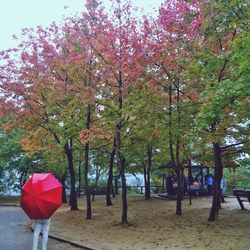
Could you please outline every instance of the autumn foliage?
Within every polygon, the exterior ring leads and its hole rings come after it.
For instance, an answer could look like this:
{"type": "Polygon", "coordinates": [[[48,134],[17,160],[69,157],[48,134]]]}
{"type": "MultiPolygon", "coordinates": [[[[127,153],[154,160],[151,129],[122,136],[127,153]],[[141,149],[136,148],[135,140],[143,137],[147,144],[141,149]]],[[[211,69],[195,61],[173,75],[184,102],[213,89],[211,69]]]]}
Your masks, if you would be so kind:
{"type": "MultiPolygon", "coordinates": [[[[227,145],[229,137],[241,146],[245,144],[245,129],[249,124],[248,112],[238,107],[249,104],[249,76],[247,76],[247,56],[238,57],[240,49],[237,44],[246,44],[249,18],[249,7],[247,1],[227,1],[202,1],[166,0],[159,8],[158,15],[154,17],[137,15],[136,11],[129,1],[113,1],[113,6],[110,12],[106,11],[100,0],[87,0],[82,15],[66,19],[61,27],[54,23],[45,28],[40,26],[35,29],[23,29],[22,37],[17,38],[20,42],[18,47],[0,52],[0,113],[1,117],[12,116],[5,128],[22,128],[24,132],[23,137],[18,140],[27,154],[31,155],[39,152],[44,154],[61,152],[71,175],[71,204],[75,202],[75,162],[84,162],[85,176],[85,188],[88,187],[88,174],[101,154],[103,167],[117,165],[118,176],[121,177],[123,202],[122,223],[127,223],[126,182],[125,172],[141,172],[142,164],[148,173],[148,183],[150,183],[150,170],[170,160],[174,165],[174,170],[178,178],[178,198],[176,214],[181,214],[181,200],[183,196],[183,170],[189,159],[214,165],[213,156],[216,158],[215,165],[218,169],[218,184],[223,173],[220,158],[224,155],[216,150],[227,145]],[[245,123],[245,128],[235,129],[245,123]]],[[[112,169],[109,174],[116,176],[112,169]]],[[[89,213],[91,208],[88,198],[89,213]]]]}

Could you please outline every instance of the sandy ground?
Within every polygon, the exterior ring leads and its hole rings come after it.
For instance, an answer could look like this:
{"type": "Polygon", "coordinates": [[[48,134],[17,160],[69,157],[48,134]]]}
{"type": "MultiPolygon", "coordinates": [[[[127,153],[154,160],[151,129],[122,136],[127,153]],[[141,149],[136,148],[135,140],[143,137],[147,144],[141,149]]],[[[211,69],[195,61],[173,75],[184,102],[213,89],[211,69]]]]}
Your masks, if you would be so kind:
{"type": "MultiPolygon", "coordinates": [[[[86,221],[86,205],[84,197],[79,199],[79,211],[69,211],[68,205],[62,206],[52,218],[52,224],[51,233],[58,235],[98,250],[110,250],[129,249],[133,250],[150,249],[200,249],[219,249],[232,250],[236,249],[245,250],[249,249],[250,243],[250,210],[242,211],[239,206],[238,201],[234,198],[226,198],[226,203],[223,204],[218,221],[212,223],[207,221],[211,205],[211,198],[200,198],[194,199],[190,207],[188,200],[183,200],[183,216],[175,216],[175,201],[154,199],[146,201],[143,196],[128,196],[128,219],[131,225],[125,227],[120,225],[121,215],[121,201],[118,196],[113,200],[114,205],[110,207],[105,206],[105,196],[98,196],[92,205],[93,213],[93,219],[86,221]]],[[[246,208],[250,209],[249,205],[246,202],[246,208]]]]}
{"type": "Polygon", "coordinates": [[[121,200],[117,196],[113,201],[114,205],[110,207],[105,206],[105,196],[97,196],[95,201],[92,205],[93,215],[93,219],[86,221],[86,204],[84,196],[79,199],[79,211],[70,211],[68,205],[64,205],[53,215],[52,219],[51,234],[57,236],[73,241],[97,250],[124,250],[129,249],[133,250],[170,249],[176,250],[183,249],[201,250],[205,249],[240,250],[248,250],[250,245],[250,204],[243,203],[248,210],[241,210],[236,198],[226,198],[226,203],[222,204],[222,210],[220,211],[219,220],[215,222],[207,222],[208,217],[211,205],[211,198],[194,198],[191,207],[186,199],[183,202],[183,216],[175,216],[175,201],[154,199],[146,201],[143,196],[136,196],[128,196],[128,219],[131,225],[125,227],[120,225],[121,215],[121,200]]]}

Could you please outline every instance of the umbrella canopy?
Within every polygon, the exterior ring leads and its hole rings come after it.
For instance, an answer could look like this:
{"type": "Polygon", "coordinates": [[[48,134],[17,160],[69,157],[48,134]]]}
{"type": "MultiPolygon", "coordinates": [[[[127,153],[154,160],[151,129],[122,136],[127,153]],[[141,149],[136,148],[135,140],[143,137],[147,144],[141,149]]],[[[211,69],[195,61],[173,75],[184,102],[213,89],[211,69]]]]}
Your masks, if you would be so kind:
{"type": "Polygon", "coordinates": [[[37,174],[33,174],[32,178],[27,182],[23,185],[21,198],[20,205],[22,208],[31,219],[49,219],[56,210],[61,206],[62,202],[62,186],[60,182],[50,173],[41,173],[37,174]]]}

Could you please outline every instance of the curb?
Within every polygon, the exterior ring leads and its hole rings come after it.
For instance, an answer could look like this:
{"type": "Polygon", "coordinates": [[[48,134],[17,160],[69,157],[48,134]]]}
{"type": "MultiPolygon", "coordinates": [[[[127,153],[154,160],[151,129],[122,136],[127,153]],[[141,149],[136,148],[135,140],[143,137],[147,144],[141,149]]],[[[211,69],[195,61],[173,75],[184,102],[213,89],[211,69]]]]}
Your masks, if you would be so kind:
{"type": "MultiPolygon", "coordinates": [[[[49,233],[49,238],[56,240],[60,242],[67,243],[75,247],[86,250],[95,250],[95,249],[87,247],[71,241],[67,240],[64,239],[56,236],[54,236],[50,234],[49,233]]],[[[34,228],[33,230],[32,226],[29,226],[30,230],[33,232],[34,232],[34,228]]]]}
{"type": "Polygon", "coordinates": [[[15,207],[20,207],[20,205],[10,204],[3,204],[5,203],[1,204],[0,202],[0,206],[4,206],[15,207]]]}

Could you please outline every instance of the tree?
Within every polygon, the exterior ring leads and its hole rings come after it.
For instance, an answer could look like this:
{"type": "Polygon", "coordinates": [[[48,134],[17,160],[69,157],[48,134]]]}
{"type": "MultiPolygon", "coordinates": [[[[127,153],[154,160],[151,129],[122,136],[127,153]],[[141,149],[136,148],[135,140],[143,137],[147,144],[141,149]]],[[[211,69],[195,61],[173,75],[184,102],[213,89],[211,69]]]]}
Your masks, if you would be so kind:
{"type": "Polygon", "coordinates": [[[248,104],[247,96],[249,92],[249,85],[245,73],[246,68],[240,64],[246,62],[243,56],[240,60],[233,60],[238,57],[237,52],[242,43],[247,39],[243,37],[247,29],[246,20],[249,19],[249,7],[247,3],[236,1],[211,1],[208,5],[204,6],[203,12],[206,20],[203,26],[203,42],[199,43],[200,49],[197,48],[196,61],[195,67],[197,71],[196,78],[199,83],[204,89],[200,93],[200,110],[197,119],[197,128],[204,133],[207,142],[211,143],[213,150],[215,170],[214,184],[213,203],[209,218],[209,221],[217,220],[220,206],[220,184],[223,171],[223,165],[222,154],[226,155],[225,150],[233,146],[244,144],[246,140],[246,133],[248,125],[248,119],[246,115],[246,110],[238,107],[248,104]]]}
{"type": "Polygon", "coordinates": [[[6,117],[1,119],[0,142],[1,146],[0,153],[0,191],[5,193],[9,190],[16,191],[20,191],[22,187],[32,173],[42,171],[46,168],[46,164],[41,154],[37,153],[31,157],[27,156],[23,151],[21,147],[17,142],[23,137],[24,133],[21,129],[8,129],[8,123],[14,118],[6,117]]]}
{"type": "Polygon", "coordinates": [[[22,144],[31,151],[36,152],[38,148],[35,146],[40,145],[58,148],[59,147],[64,150],[67,157],[69,170],[71,179],[71,210],[77,210],[77,204],[75,186],[75,180],[73,163],[72,144],[72,130],[67,130],[67,124],[63,117],[64,105],[65,101],[72,101],[63,95],[67,90],[65,86],[67,86],[67,79],[63,73],[62,66],[63,57],[57,45],[61,43],[59,29],[56,25],[52,24],[48,30],[38,27],[36,31],[28,30],[24,30],[24,35],[29,37],[29,40],[20,43],[19,47],[3,53],[3,58],[8,58],[13,51],[16,62],[12,61],[7,61],[1,76],[4,90],[5,90],[5,100],[10,100],[13,108],[9,111],[15,114],[15,119],[12,126],[17,125],[27,131],[26,138],[22,138],[22,144]],[[45,132],[47,138],[39,138],[41,131],[45,132]],[[61,91],[62,84],[65,84],[63,90],[61,91]]]}
{"type": "Polygon", "coordinates": [[[196,100],[196,94],[194,90],[190,85],[189,79],[185,77],[185,67],[190,61],[190,46],[197,37],[200,26],[202,22],[202,17],[200,12],[202,4],[197,1],[166,1],[159,10],[159,16],[155,22],[150,22],[148,18],[144,20],[142,42],[140,49],[143,56],[147,58],[147,69],[148,79],[150,79],[149,84],[158,86],[159,95],[164,99],[162,110],[165,110],[166,119],[162,121],[166,124],[168,147],[168,159],[173,163],[178,185],[177,190],[176,214],[181,215],[181,202],[183,195],[183,165],[188,157],[185,149],[190,142],[186,138],[192,123],[192,117],[193,107],[196,100]],[[188,106],[189,102],[192,105],[188,106]]]}
{"type": "MultiPolygon", "coordinates": [[[[125,176],[126,158],[124,154],[122,145],[123,139],[123,134],[125,130],[125,125],[128,118],[123,112],[124,108],[125,99],[129,93],[129,85],[139,76],[141,72],[136,70],[136,60],[132,45],[136,39],[135,20],[131,17],[130,6],[127,2],[123,4],[119,1],[114,1],[114,6],[112,14],[112,17],[108,18],[103,12],[99,2],[95,1],[91,3],[88,0],[87,5],[91,7],[95,6],[95,8],[90,9],[88,17],[92,25],[92,30],[91,34],[85,33],[91,47],[100,61],[102,66],[100,70],[103,87],[102,91],[100,93],[100,101],[102,104],[104,109],[102,113],[107,123],[112,123],[114,138],[115,143],[112,152],[115,152],[119,160],[119,167],[122,183],[122,200],[123,204],[122,219],[122,224],[128,223],[127,216],[126,180],[125,176]],[[105,114],[110,114],[112,111],[115,119],[111,122],[110,117],[105,117],[105,114]],[[102,101],[103,96],[105,96],[105,102],[102,101]]],[[[110,166],[112,166],[113,157],[114,153],[111,153],[110,166]]]]}
{"type": "Polygon", "coordinates": [[[163,162],[158,158],[159,163],[153,158],[157,155],[163,155],[166,150],[166,145],[164,145],[165,132],[164,121],[164,109],[162,108],[163,102],[162,98],[160,97],[157,89],[152,86],[147,86],[143,83],[148,79],[142,77],[132,85],[130,89],[131,93],[126,101],[129,104],[124,112],[131,116],[130,122],[127,126],[128,138],[124,147],[126,151],[127,161],[127,168],[130,173],[144,173],[145,191],[145,198],[150,200],[151,196],[150,192],[151,178],[151,171],[160,166],[163,162]]]}

